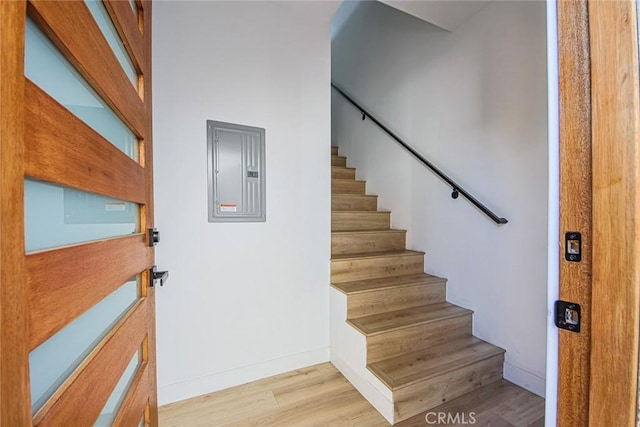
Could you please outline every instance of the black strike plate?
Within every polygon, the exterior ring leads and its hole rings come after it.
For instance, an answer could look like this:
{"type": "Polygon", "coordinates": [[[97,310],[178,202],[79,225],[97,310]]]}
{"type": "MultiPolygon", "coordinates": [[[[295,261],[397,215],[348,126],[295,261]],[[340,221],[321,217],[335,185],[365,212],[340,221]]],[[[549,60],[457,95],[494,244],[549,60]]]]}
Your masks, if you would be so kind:
{"type": "Polygon", "coordinates": [[[555,302],[555,325],[559,328],[571,331],[572,332],[580,332],[581,309],[579,304],[559,300],[555,302]]]}
{"type": "Polygon", "coordinates": [[[577,232],[566,232],[565,235],[565,260],[572,262],[581,262],[582,246],[581,237],[581,233],[577,232]]]}
{"type": "Polygon", "coordinates": [[[148,238],[149,246],[152,247],[159,243],[160,239],[160,234],[158,229],[156,228],[149,228],[148,231],[148,238]]]}

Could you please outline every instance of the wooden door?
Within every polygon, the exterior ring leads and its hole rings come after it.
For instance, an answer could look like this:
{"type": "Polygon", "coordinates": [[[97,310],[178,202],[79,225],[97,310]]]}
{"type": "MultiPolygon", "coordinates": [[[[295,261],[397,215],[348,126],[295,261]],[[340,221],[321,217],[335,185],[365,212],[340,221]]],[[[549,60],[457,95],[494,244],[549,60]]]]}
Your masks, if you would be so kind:
{"type": "MultiPolygon", "coordinates": [[[[146,231],[153,226],[151,122],[151,1],[128,1],[106,0],[93,5],[80,1],[0,1],[0,404],[0,426],[10,427],[32,425],[77,426],[92,425],[99,420],[105,407],[112,405],[113,425],[157,425],[154,288],[149,286],[149,269],[154,264],[154,251],[146,231]],[[113,222],[113,211],[125,211],[125,206],[133,206],[133,232],[103,238],[74,241],[57,246],[34,250],[29,249],[29,195],[25,189],[29,185],[49,186],[65,196],[84,194],[74,206],[88,206],[105,196],[119,201],[101,205],[107,222],[113,222]],[[89,124],[44,88],[25,76],[29,67],[25,62],[25,33],[35,26],[45,40],[95,94],[98,101],[133,135],[135,152],[127,154],[110,142],[98,128],[89,124]],[[35,351],[109,298],[127,283],[133,283],[133,299],[62,377],[40,406],[34,406],[33,383],[38,380],[32,360],[35,351]],[[90,10],[94,5],[104,11],[104,23],[113,29],[111,41],[90,10]],[[133,76],[127,75],[112,41],[117,40],[131,64],[133,76]],[[107,403],[119,386],[122,394],[115,404],[107,403]]],[[[70,230],[89,228],[97,221],[84,219],[68,225],[70,230]]],[[[71,217],[64,200],[64,221],[71,217]]],[[[48,69],[34,70],[47,77],[48,69]]],[[[72,92],[66,89],[61,92],[63,97],[72,92]]]]}
{"type": "Polygon", "coordinates": [[[583,260],[579,263],[567,262],[562,255],[560,261],[560,298],[582,304],[582,332],[559,331],[558,426],[631,426],[636,424],[640,309],[640,105],[636,3],[631,1],[558,1],[558,17],[560,72],[560,117],[561,219],[560,240],[564,254],[564,233],[571,231],[583,232],[583,260]]]}

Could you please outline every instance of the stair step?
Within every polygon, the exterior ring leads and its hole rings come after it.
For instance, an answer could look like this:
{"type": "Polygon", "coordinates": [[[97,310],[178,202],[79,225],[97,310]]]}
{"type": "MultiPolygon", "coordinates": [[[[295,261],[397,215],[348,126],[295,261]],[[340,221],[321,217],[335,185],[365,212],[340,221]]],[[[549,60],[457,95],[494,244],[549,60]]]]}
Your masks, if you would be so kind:
{"type": "Polygon", "coordinates": [[[333,166],[337,166],[346,167],[346,157],[336,155],[332,155],[331,164],[333,166]]]}
{"type": "Polygon", "coordinates": [[[501,379],[504,350],[469,335],[465,337],[449,341],[438,346],[369,364],[367,368],[392,390],[395,407],[395,422],[401,421],[501,379]]]}
{"type": "Polygon", "coordinates": [[[355,179],[356,169],[354,168],[335,166],[331,166],[331,179],[355,179]]]}
{"type": "Polygon", "coordinates": [[[331,149],[331,154],[334,155],[338,155],[338,153],[339,147],[335,146],[332,146],[331,149]]]}
{"type": "Polygon", "coordinates": [[[375,230],[382,230],[390,228],[390,212],[382,211],[340,211],[336,212],[332,212],[332,231],[375,230]]]}
{"type": "Polygon", "coordinates": [[[332,206],[331,204],[332,211],[377,211],[377,195],[349,194],[333,194],[332,197],[332,206]]]}
{"type": "Polygon", "coordinates": [[[349,179],[332,179],[331,190],[332,188],[332,194],[358,194],[365,195],[366,181],[361,181],[349,179]]]}
{"type": "Polygon", "coordinates": [[[392,311],[444,302],[446,294],[446,279],[424,274],[390,277],[384,278],[334,284],[333,287],[348,295],[347,302],[347,318],[352,319],[392,311]],[[410,278],[403,281],[402,278],[410,278]]]}
{"type": "Polygon", "coordinates": [[[350,281],[394,276],[414,274],[424,272],[424,253],[415,251],[403,250],[405,251],[395,251],[375,253],[353,254],[340,255],[332,256],[331,263],[331,283],[338,283],[350,281]]]}
{"type": "Polygon", "coordinates": [[[423,306],[411,307],[391,312],[384,312],[360,318],[349,319],[348,323],[367,336],[367,362],[370,363],[435,346],[452,339],[472,335],[472,311],[444,302],[440,302],[423,306]]]}
{"type": "Polygon", "coordinates": [[[331,242],[332,244],[332,255],[372,252],[381,252],[399,250],[405,249],[406,241],[406,230],[400,230],[391,229],[387,230],[346,231],[332,232],[331,242]]]}
{"type": "Polygon", "coordinates": [[[390,312],[386,312],[349,320],[351,325],[368,337],[374,335],[400,329],[419,324],[424,324],[441,321],[446,319],[463,316],[472,315],[472,311],[447,302],[439,303],[409,308],[390,312]]]}
{"type": "Polygon", "coordinates": [[[373,279],[361,280],[332,284],[333,287],[349,296],[381,290],[392,289],[422,285],[428,285],[441,283],[445,283],[446,279],[425,273],[417,273],[419,274],[388,277],[373,279]]]}

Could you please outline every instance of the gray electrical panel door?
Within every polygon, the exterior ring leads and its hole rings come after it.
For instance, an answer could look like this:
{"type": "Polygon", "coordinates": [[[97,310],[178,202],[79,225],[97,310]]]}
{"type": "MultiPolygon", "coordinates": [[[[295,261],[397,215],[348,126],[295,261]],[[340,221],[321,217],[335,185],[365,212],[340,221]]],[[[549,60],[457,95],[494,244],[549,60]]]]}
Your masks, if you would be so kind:
{"type": "Polygon", "coordinates": [[[265,129],[208,120],[207,125],[208,163],[208,186],[209,222],[266,222],[265,189],[265,129]]]}

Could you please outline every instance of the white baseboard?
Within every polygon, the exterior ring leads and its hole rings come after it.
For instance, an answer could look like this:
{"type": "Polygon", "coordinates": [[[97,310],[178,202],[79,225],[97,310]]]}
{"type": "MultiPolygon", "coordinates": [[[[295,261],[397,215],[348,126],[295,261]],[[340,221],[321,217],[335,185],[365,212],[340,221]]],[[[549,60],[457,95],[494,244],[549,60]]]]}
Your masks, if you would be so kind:
{"type": "Polygon", "coordinates": [[[394,421],[394,405],[374,386],[353,369],[343,360],[338,358],[332,358],[331,362],[354,387],[391,425],[394,421]]]}
{"type": "Polygon", "coordinates": [[[503,375],[505,379],[535,394],[544,398],[545,396],[546,383],[545,379],[512,364],[505,362],[504,365],[503,375]]]}
{"type": "Polygon", "coordinates": [[[330,358],[330,347],[322,348],[267,361],[256,364],[180,382],[158,386],[158,404],[163,405],[210,393],[231,387],[266,378],[286,372],[318,364],[328,362],[330,358]]]}

